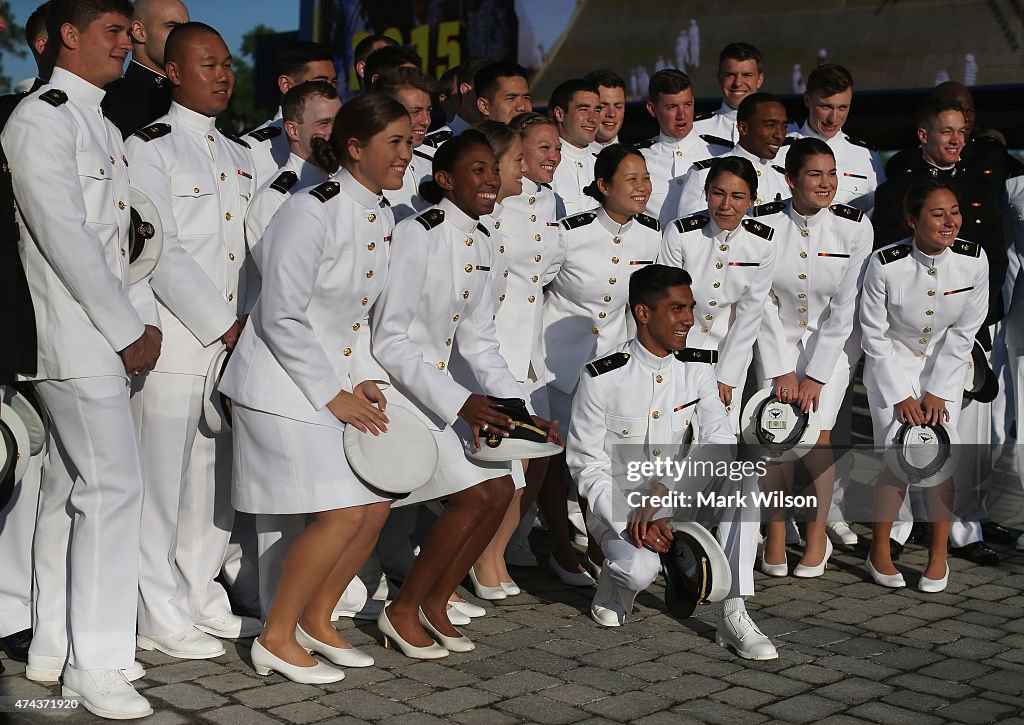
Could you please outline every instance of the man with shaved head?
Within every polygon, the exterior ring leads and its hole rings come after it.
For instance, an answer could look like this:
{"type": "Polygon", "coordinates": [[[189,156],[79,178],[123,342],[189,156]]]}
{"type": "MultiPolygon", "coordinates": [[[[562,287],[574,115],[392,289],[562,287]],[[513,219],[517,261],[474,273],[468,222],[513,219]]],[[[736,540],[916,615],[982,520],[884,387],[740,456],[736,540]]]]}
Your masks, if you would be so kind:
{"type": "Polygon", "coordinates": [[[179,25],[189,22],[189,12],[182,0],[135,0],[130,30],[132,45],[132,58],[122,78],[109,85],[103,107],[105,113],[119,129],[125,139],[167,112],[171,102],[170,89],[165,72],[165,46],[169,33],[179,25]]]}
{"type": "Polygon", "coordinates": [[[201,423],[206,376],[218,355],[237,341],[245,292],[242,268],[246,254],[243,220],[258,183],[247,143],[218,131],[215,118],[228,107],[234,84],[230,53],[222,37],[209,25],[191,22],[177,26],[167,38],[164,59],[172,100],[168,113],[134,134],[126,141],[134,185],[154,200],[163,223],[165,248],[182,248],[197,264],[193,274],[166,267],[163,259],[152,277],[165,337],[164,349],[170,352],[132,393],[144,469],[142,568],[139,590],[138,645],[184,659],[214,658],[225,652],[217,637],[255,636],[261,630],[258,620],[233,615],[224,589],[213,581],[223,563],[233,519],[229,493],[219,487],[230,486],[231,438],[201,423]]]}

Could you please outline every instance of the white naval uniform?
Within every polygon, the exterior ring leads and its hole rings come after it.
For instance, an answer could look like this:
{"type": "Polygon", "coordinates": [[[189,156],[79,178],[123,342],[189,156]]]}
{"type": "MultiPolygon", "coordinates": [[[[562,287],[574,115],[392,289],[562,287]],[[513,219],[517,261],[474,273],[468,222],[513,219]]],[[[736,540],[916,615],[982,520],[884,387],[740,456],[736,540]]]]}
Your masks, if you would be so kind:
{"type": "Polygon", "coordinates": [[[736,123],[738,111],[730,106],[723,100],[719,108],[712,113],[696,118],[693,123],[693,132],[699,134],[708,134],[728,140],[734,143],[738,142],[738,132],[736,128],[736,123]]]}
{"type": "Polygon", "coordinates": [[[696,304],[694,325],[687,335],[687,347],[715,351],[710,358],[718,360],[715,369],[718,382],[733,387],[733,402],[729,407],[734,427],[734,432],[738,432],[742,391],[775,270],[777,253],[771,226],[747,218],[733,231],[722,230],[706,212],[677,220],[666,230],[658,259],[658,263],[684,268],[692,278],[692,291],[696,304]]]}
{"type": "Polygon", "coordinates": [[[762,324],[757,339],[756,355],[759,377],[767,386],[773,378],[791,372],[823,383],[818,409],[822,430],[832,430],[851,376],[851,363],[859,357],[859,350],[848,350],[853,335],[858,293],[873,240],[872,226],[863,213],[853,207],[835,204],[807,218],[794,210],[791,200],[762,206],[754,210],[754,215],[775,230],[776,262],[771,289],[767,298],[762,324]]]}
{"type": "Polygon", "coordinates": [[[289,140],[284,130],[284,120],[280,106],[273,119],[245,135],[245,141],[249,144],[253,161],[256,169],[256,175],[262,182],[272,177],[275,171],[286,164],[291,153],[289,140]]]}
{"type": "Polygon", "coordinates": [[[874,205],[874,191],[885,179],[884,168],[878,153],[862,142],[855,140],[843,133],[841,129],[830,139],[826,139],[818,134],[805,122],[798,131],[790,134],[790,138],[816,138],[826,143],[832,150],[836,160],[838,179],[838,188],[834,202],[851,206],[870,214],[874,205]]]}
{"type": "MultiPolygon", "coordinates": [[[[738,144],[730,152],[723,155],[745,158],[751,162],[758,178],[758,186],[756,196],[753,201],[755,205],[785,200],[791,197],[791,191],[785,179],[782,152],[774,159],[761,159],[738,144]]],[[[709,208],[704,189],[713,159],[709,158],[695,163],[683,179],[682,190],[677,211],[677,217],[684,217],[709,208]]]]}
{"type": "Polygon", "coordinates": [[[584,189],[594,181],[596,155],[590,147],[578,148],[562,138],[561,160],[555,170],[551,186],[562,200],[566,214],[570,216],[597,207],[598,203],[590,196],[584,193],[584,189]]]}
{"type": "Polygon", "coordinates": [[[416,504],[455,493],[487,480],[509,474],[509,464],[487,464],[467,459],[460,436],[452,427],[471,392],[449,375],[448,368],[455,339],[480,388],[497,397],[522,397],[522,390],[499,352],[494,323],[493,278],[494,249],[488,241],[490,231],[445,198],[434,208],[398,224],[393,235],[391,264],[388,279],[372,321],[372,352],[392,378],[389,401],[412,409],[433,432],[439,448],[439,466],[430,482],[396,505],[416,504]]]}
{"type": "Polygon", "coordinates": [[[41,483],[37,523],[33,557],[36,578],[33,656],[66,658],[78,669],[122,669],[134,662],[142,474],[131,413],[127,375],[119,352],[143,336],[145,324],[159,325],[159,316],[148,280],[128,285],[129,181],[125,151],[120,132],[102,115],[103,90],[58,66],[49,83],[19,103],[2,133],[20,214],[21,237],[19,250],[34,303],[38,340],[38,366],[34,387],[52,422],[41,483]]]}
{"type": "MultiPolygon", "coordinates": [[[[663,357],[655,356],[635,338],[616,347],[613,354],[586,365],[573,404],[573,417],[567,440],[567,463],[581,495],[588,503],[587,527],[600,541],[608,570],[617,587],[634,594],[650,586],[660,569],[659,555],[644,548],[635,548],[623,534],[630,508],[624,494],[638,485],[625,480],[626,466],[632,461],[675,457],[694,416],[698,417],[702,445],[734,446],[736,441],[727,412],[720,400],[713,367],[697,361],[684,362],[686,351],[663,357]]],[[[753,569],[757,545],[758,521],[743,521],[742,509],[735,509],[719,526],[718,537],[729,560],[733,575],[730,597],[753,595],[753,569]]],[[[663,482],[672,491],[672,482],[663,482]]]]}
{"type": "Polygon", "coordinates": [[[661,241],[660,225],[656,220],[643,214],[635,216],[622,225],[612,220],[603,208],[566,217],[560,222],[559,237],[560,250],[555,255],[556,265],[549,269],[543,312],[545,363],[549,374],[548,389],[552,418],[559,420],[562,434],[567,432],[572,411],[571,403],[585,363],[612,350],[630,337],[632,317],[628,307],[629,278],[633,272],[655,261],[661,241]]]}
{"type": "Polygon", "coordinates": [[[218,132],[214,119],[173,103],[167,115],[127,139],[134,184],[154,201],[161,215],[165,239],[185,249],[200,269],[193,275],[175,274],[161,263],[154,272],[153,287],[159,301],[164,337],[160,361],[133,397],[145,473],[144,524],[139,609],[139,634],[160,636],[178,633],[198,621],[230,613],[230,605],[222,586],[214,581],[223,563],[234,517],[230,502],[230,435],[214,435],[201,425],[204,387],[209,366],[223,346],[219,339],[242,313],[245,290],[242,268],[245,258],[244,215],[257,184],[248,148],[218,132]]]}
{"type": "Polygon", "coordinates": [[[396,224],[429,208],[431,204],[420,195],[419,189],[421,184],[432,178],[432,154],[435,150],[424,143],[413,151],[412,158],[403,176],[403,185],[399,190],[388,190],[386,197],[391,206],[396,224]]]}
{"type": "Polygon", "coordinates": [[[638,146],[646,161],[652,184],[652,191],[646,213],[658,219],[665,228],[676,217],[685,177],[694,163],[728,153],[733,147],[733,142],[707,134],[701,135],[691,130],[683,139],[677,139],[662,133],[638,146]]]}
{"type": "MultiPolygon", "coordinates": [[[[978,244],[957,239],[952,247],[933,257],[923,254],[909,239],[886,247],[871,256],[865,275],[860,306],[860,315],[866,359],[864,377],[872,419],[875,445],[890,445],[900,425],[893,407],[907,398],[920,399],[927,391],[946,401],[951,425],[957,426],[967,370],[967,364],[976,334],[984,320],[988,307],[988,258],[978,244]]],[[[978,441],[961,441],[970,445],[978,441]]]]}

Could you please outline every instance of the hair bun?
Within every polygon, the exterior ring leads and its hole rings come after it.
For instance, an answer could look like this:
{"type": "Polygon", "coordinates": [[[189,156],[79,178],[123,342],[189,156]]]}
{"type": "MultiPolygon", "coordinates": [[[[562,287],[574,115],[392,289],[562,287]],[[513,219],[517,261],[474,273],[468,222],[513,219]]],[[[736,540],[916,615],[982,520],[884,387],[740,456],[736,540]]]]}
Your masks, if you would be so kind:
{"type": "Polygon", "coordinates": [[[583,189],[583,193],[594,199],[600,203],[604,203],[604,194],[601,192],[595,179],[583,189]]]}
{"type": "Polygon", "coordinates": [[[440,185],[432,178],[430,178],[419,185],[419,195],[431,204],[438,204],[444,197],[444,191],[440,185]]]}

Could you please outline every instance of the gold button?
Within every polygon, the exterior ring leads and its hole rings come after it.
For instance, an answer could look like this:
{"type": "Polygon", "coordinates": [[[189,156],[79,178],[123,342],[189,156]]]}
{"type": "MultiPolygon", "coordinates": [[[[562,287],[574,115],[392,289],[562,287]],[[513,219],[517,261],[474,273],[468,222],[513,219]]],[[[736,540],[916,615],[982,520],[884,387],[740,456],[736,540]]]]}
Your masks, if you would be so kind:
{"type": "Polygon", "coordinates": [[[234,253],[229,253],[228,256],[230,261],[234,261],[235,260],[235,256],[234,253]]]}
{"type": "Polygon", "coordinates": [[[452,318],[453,323],[454,322],[456,322],[460,319],[460,315],[459,314],[455,314],[452,318]]]}
{"type": "Polygon", "coordinates": [[[617,279],[614,277],[610,277],[608,281],[610,282],[608,283],[613,285],[616,283],[617,279]]]}
{"type": "Polygon", "coordinates": [[[533,196],[532,196],[528,198],[528,202],[530,205],[534,205],[536,202],[536,198],[533,196]]]}
{"type": "Polygon", "coordinates": [[[609,295],[605,295],[603,298],[604,302],[610,302],[612,299],[613,298],[609,295]]]}
{"type": "Polygon", "coordinates": [[[499,253],[504,254],[505,250],[505,249],[504,245],[500,245],[502,246],[499,246],[499,253]]]}
{"type": "Polygon", "coordinates": [[[465,290],[462,295],[463,297],[463,299],[468,299],[470,295],[470,294],[469,290],[465,290]]]}
{"type": "Polygon", "coordinates": [[[719,261],[715,265],[716,269],[722,269],[724,265],[723,264],[723,263],[719,261]]]}
{"type": "Polygon", "coordinates": [[[534,303],[536,299],[535,295],[529,295],[528,298],[527,297],[529,303],[534,303]]]}
{"type": "Polygon", "coordinates": [[[721,244],[719,248],[722,252],[728,251],[728,245],[724,244],[721,244]]]}
{"type": "Polygon", "coordinates": [[[367,247],[370,252],[371,251],[375,250],[376,245],[375,242],[371,242],[367,244],[367,247]]]}
{"type": "Polygon", "coordinates": [[[352,355],[352,349],[348,347],[347,347],[343,349],[343,355],[347,357],[352,355]]]}
{"type": "Polygon", "coordinates": [[[805,313],[807,312],[807,308],[805,307],[799,307],[798,310],[801,313],[805,313]]]}
{"type": "Polygon", "coordinates": [[[199,187],[195,187],[194,189],[194,193],[196,194],[200,193],[200,191],[199,187]]]}
{"type": "Polygon", "coordinates": [[[225,173],[222,172],[220,175],[220,180],[223,181],[221,182],[226,181],[227,177],[225,173]]]}
{"type": "Polygon", "coordinates": [[[592,334],[596,335],[599,334],[599,330],[597,327],[593,327],[592,330],[592,334]]]}
{"type": "Polygon", "coordinates": [[[536,255],[535,254],[534,260],[535,258],[535,262],[540,262],[542,258],[542,255],[538,255],[540,254],[536,255]]]}
{"type": "Polygon", "coordinates": [[[802,273],[798,275],[798,278],[801,280],[805,280],[807,279],[807,275],[803,273],[802,273]]]}
{"type": "Polygon", "coordinates": [[[464,267],[465,272],[469,273],[472,271],[473,267],[472,265],[468,264],[464,267]]]}
{"type": "Polygon", "coordinates": [[[352,326],[353,331],[357,331],[359,330],[361,326],[360,323],[354,323],[352,326]]]}
{"type": "Polygon", "coordinates": [[[926,315],[930,316],[934,314],[934,311],[932,310],[926,310],[925,313],[926,315]]]}
{"type": "Polygon", "coordinates": [[[473,241],[475,241],[471,238],[466,238],[465,241],[465,245],[469,247],[473,246],[473,241]]]}
{"type": "Polygon", "coordinates": [[[930,296],[935,296],[936,292],[935,290],[928,290],[927,295],[930,296]]]}
{"type": "Polygon", "coordinates": [[[618,264],[620,260],[619,259],[618,257],[612,257],[611,261],[612,261],[613,264],[618,264]]]}
{"type": "Polygon", "coordinates": [[[446,366],[445,362],[441,361],[437,363],[437,368],[440,370],[445,370],[446,366]]]}
{"type": "Polygon", "coordinates": [[[715,300],[711,300],[708,304],[712,307],[717,306],[717,302],[715,300]]]}
{"type": "Polygon", "coordinates": [[[677,150],[675,153],[677,157],[679,157],[683,156],[683,152],[681,150],[677,150]]]}
{"type": "Polygon", "coordinates": [[[534,239],[539,242],[540,240],[541,242],[542,238],[540,234],[535,234],[534,239]]]}
{"type": "Polygon", "coordinates": [[[798,293],[798,298],[803,299],[807,298],[807,294],[802,292],[800,293],[798,293]]]}
{"type": "Polygon", "coordinates": [[[933,268],[929,268],[927,273],[932,276],[936,275],[938,273],[937,272],[936,268],[932,267],[933,268]]]}
{"type": "Polygon", "coordinates": [[[495,229],[500,229],[501,224],[500,220],[496,220],[493,225],[495,229]]]}
{"type": "Polygon", "coordinates": [[[756,174],[759,178],[761,176],[761,172],[760,170],[756,170],[756,174]]]}
{"type": "Polygon", "coordinates": [[[105,171],[102,167],[99,171],[100,175],[105,175],[105,171]]]}
{"type": "Polygon", "coordinates": [[[652,412],[652,418],[656,420],[660,418],[660,411],[656,410],[652,412]]]}
{"type": "Polygon", "coordinates": [[[701,332],[705,334],[707,334],[709,331],[710,330],[706,327],[701,326],[701,332]]]}
{"type": "Polygon", "coordinates": [[[453,339],[449,337],[449,338],[446,339],[445,344],[446,346],[450,346],[452,345],[453,339]]]}
{"type": "Polygon", "coordinates": [[[121,248],[121,254],[122,256],[126,256],[126,250],[123,248],[121,248]]]}
{"type": "Polygon", "coordinates": [[[975,222],[977,224],[981,224],[981,219],[979,218],[980,219],[976,219],[975,222]]]}
{"type": "Polygon", "coordinates": [[[622,431],[622,435],[624,436],[628,436],[629,434],[629,429],[623,429],[622,431]]]}
{"type": "Polygon", "coordinates": [[[620,244],[622,240],[620,236],[615,236],[612,240],[614,244],[620,244]]]}
{"type": "MultiPolygon", "coordinates": [[[[499,302],[503,302],[506,298],[506,296],[507,295],[503,294],[499,296],[499,302]]],[[[530,300],[531,302],[534,300],[530,300]]]]}
{"type": "Polygon", "coordinates": [[[799,254],[800,258],[805,259],[806,259],[808,255],[807,252],[803,251],[802,250],[799,254]]]}
{"type": "Polygon", "coordinates": [[[716,288],[720,288],[721,284],[721,283],[716,281],[716,282],[713,283],[713,287],[716,288]]]}
{"type": "Polygon", "coordinates": [[[809,230],[807,229],[801,229],[800,232],[802,237],[806,238],[809,237],[809,230]]]}
{"type": "Polygon", "coordinates": [[[118,204],[118,206],[120,210],[124,210],[126,207],[125,203],[123,201],[119,201],[118,204]]]}
{"type": "Polygon", "coordinates": [[[231,221],[232,217],[231,213],[229,212],[225,214],[225,218],[227,221],[231,221]]]}
{"type": "Polygon", "coordinates": [[[652,454],[655,456],[660,456],[662,451],[658,448],[656,448],[652,450],[652,454]]]}
{"type": "Polygon", "coordinates": [[[684,184],[684,179],[682,178],[677,178],[675,181],[676,184],[681,186],[682,185],[684,184]]]}
{"type": "Polygon", "coordinates": [[[659,375],[656,376],[655,380],[658,384],[659,383],[663,382],[663,376],[659,374],[659,375]]]}
{"type": "Polygon", "coordinates": [[[600,319],[604,319],[608,316],[607,315],[606,313],[602,311],[598,315],[600,319]]]}
{"type": "MultiPolygon", "coordinates": [[[[539,277],[536,275],[535,275],[531,277],[531,281],[535,283],[539,281],[539,277]]],[[[506,271],[506,275],[507,277],[507,273],[506,271]]]]}
{"type": "Polygon", "coordinates": [[[228,297],[228,301],[233,301],[234,299],[234,295],[233,293],[229,293],[228,297]]]}
{"type": "Polygon", "coordinates": [[[931,333],[933,329],[931,326],[927,326],[922,329],[923,334],[924,333],[931,333]]]}
{"type": "Polygon", "coordinates": [[[530,215],[530,217],[529,217],[531,222],[536,222],[537,218],[536,215],[530,215]]]}
{"type": "Polygon", "coordinates": [[[706,314],[705,316],[705,320],[709,321],[713,320],[713,315],[710,314],[706,314]]]}
{"type": "Polygon", "coordinates": [[[372,278],[374,274],[374,271],[372,270],[368,270],[366,273],[366,278],[372,278]]]}
{"type": "Polygon", "coordinates": [[[928,343],[929,342],[929,338],[923,337],[919,339],[919,343],[923,345],[928,343]]]}
{"type": "Polygon", "coordinates": [[[917,357],[922,357],[926,354],[924,350],[918,350],[914,352],[917,357]]]}
{"type": "Polygon", "coordinates": [[[365,297],[363,299],[362,297],[361,304],[362,306],[366,306],[367,305],[369,300],[367,299],[369,298],[365,297]]]}
{"type": "Polygon", "coordinates": [[[576,163],[579,168],[583,168],[583,163],[579,161],[576,162],[576,163]]]}
{"type": "Polygon", "coordinates": [[[372,223],[376,221],[376,217],[377,218],[375,214],[372,213],[367,216],[368,222],[372,223]]]}
{"type": "Polygon", "coordinates": [[[505,270],[503,274],[503,277],[507,278],[509,275],[509,271],[507,270],[505,270]]]}
{"type": "Polygon", "coordinates": [[[213,141],[215,140],[213,135],[208,134],[207,137],[208,140],[212,142],[213,141]]]}
{"type": "Polygon", "coordinates": [[[805,327],[807,326],[807,322],[805,320],[801,320],[799,323],[800,328],[801,327],[805,327]]]}

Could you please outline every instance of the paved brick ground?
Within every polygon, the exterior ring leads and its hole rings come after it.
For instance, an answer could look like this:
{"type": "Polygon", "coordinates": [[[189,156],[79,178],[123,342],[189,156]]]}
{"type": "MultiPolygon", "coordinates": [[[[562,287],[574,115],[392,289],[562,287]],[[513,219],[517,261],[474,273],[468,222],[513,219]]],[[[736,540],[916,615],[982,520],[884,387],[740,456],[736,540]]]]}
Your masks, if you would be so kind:
{"type": "MultiPolygon", "coordinates": [[[[1024,722],[1024,554],[1005,551],[1002,565],[989,569],[951,558],[952,579],[946,593],[927,595],[910,588],[888,592],[866,581],[864,544],[855,550],[837,551],[825,576],[817,580],[770,579],[757,573],[757,595],[748,606],[780,650],[778,661],[755,663],[736,659],[713,642],[719,606],[700,607],[695,618],[678,622],[663,611],[660,585],[641,595],[625,628],[601,629],[587,617],[591,593],[563,588],[545,569],[518,570],[514,573],[527,592],[490,608],[489,615],[466,628],[478,649],[434,663],[419,663],[382,648],[374,624],[347,620],[341,625],[347,637],[377,658],[377,667],[348,671],[344,682],[320,687],[293,684],[279,676],[256,677],[249,663],[249,641],[237,642],[217,660],[183,662],[155,652],[138,652],[148,675],[138,683],[157,711],[147,722],[162,725],[203,722],[245,725],[269,723],[468,723],[484,725],[514,723],[638,722],[652,725],[687,722],[758,723],[766,721],[899,724],[1024,722]]],[[[5,695],[48,698],[58,691],[25,681],[21,665],[6,660],[0,690],[5,695]]],[[[924,550],[910,545],[900,564],[913,586],[924,563],[924,550]]],[[[95,720],[81,711],[67,718],[12,715],[9,722],[90,722],[95,720]]]]}

